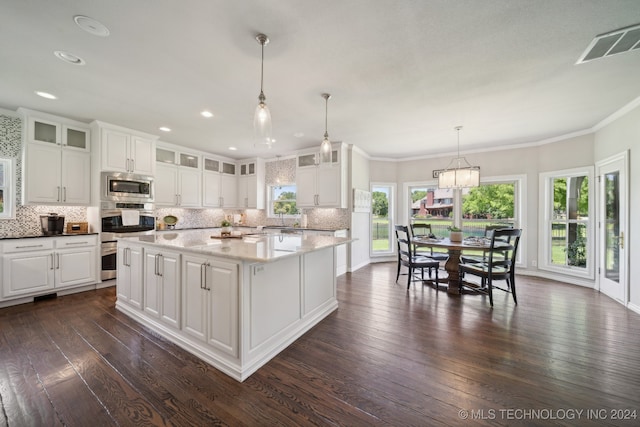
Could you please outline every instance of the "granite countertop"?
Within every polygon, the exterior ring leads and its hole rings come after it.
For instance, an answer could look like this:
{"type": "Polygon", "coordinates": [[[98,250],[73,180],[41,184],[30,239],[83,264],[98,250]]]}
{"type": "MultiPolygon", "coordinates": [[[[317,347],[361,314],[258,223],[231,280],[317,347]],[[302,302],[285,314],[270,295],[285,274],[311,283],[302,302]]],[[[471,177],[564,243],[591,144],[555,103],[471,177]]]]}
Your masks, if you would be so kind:
{"type": "MultiPolygon", "coordinates": [[[[231,227],[234,229],[258,229],[260,226],[264,229],[275,229],[296,230],[305,231],[303,230],[314,231],[322,231],[333,232],[337,231],[348,230],[348,228],[334,228],[312,227],[300,227],[272,225],[262,226],[234,225],[231,227]]],[[[183,228],[169,229],[157,230],[155,231],[166,232],[188,231],[193,230],[209,230],[218,229],[222,227],[193,227],[191,228],[183,228]]]]}
{"type": "Polygon", "coordinates": [[[68,233],[53,235],[45,235],[41,233],[25,232],[27,233],[8,233],[5,235],[0,234],[0,240],[18,239],[29,238],[43,238],[60,237],[77,236],[81,236],[95,235],[99,234],[95,232],[87,233],[76,233],[66,234],[68,233]]]}
{"type": "Polygon", "coordinates": [[[228,258],[245,261],[258,262],[268,262],[290,256],[297,256],[301,254],[339,245],[351,242],[353,239],[340,237],[296,234],[253,234],[247,233],[229,238],[220,238],[219,232],[215,231],[196,230],[169,233],[165,232],[152,235],[119,238],[120,241],[163,247],[180,252],[184,251],[198,254],[228,258]]]}

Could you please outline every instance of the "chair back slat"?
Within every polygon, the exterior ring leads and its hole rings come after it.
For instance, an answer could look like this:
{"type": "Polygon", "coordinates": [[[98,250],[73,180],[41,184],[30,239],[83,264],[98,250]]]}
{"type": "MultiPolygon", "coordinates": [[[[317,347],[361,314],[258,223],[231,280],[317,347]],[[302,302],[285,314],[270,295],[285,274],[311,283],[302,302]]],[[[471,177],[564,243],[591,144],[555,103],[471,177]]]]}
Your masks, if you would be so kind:
{"type": "Polygon", "coordinates": [[[510,270],[515,265],[517,250],[522,231],[521,229],[505,228],[501,228],[492,230],[488,261],[490,266],[502,266],[510,270]],[[494,261],[494,254],[500,254],[501,256],[494,261]]]}

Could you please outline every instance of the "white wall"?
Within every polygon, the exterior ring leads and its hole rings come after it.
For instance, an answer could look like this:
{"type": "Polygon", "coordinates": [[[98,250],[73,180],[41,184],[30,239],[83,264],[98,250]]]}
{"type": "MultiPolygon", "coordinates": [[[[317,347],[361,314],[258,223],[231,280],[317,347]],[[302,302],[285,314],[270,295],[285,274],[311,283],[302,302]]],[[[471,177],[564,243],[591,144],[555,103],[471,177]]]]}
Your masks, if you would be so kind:
{"type": "Polygon", "coordinates": [[[349,152],[350,157],[349,186],[349,206],[351,210],[351,237],[359,239],[350,244],[349,252],[348,271],[354,271],[368,264],[369,260],[370,228],[370,213],[353,212],[353,189],[357,189],[370,191],[370,165],[365,153],[356,147],[351,146],[349,152]]]}
{"type": "MultiPolygon", "coordinates": [[[[521,225],[524,231],[522,245],[524,245],[522,252],[527,270],[533,274],[539,273],[537,267],[532,266],[532,261],[537,261],[538,247],[538,210],[539,204],[538,173],[594,165],[594,134],[588,134],[551,143],[468,154],[463,154],[472,165],[481,166],[481,177],[490,178],[503,176],[526,175],[527,196],[524,215],[525,223],[521,225]]],[[[432,170],[445,168],[453,156],[404,161],[388,160],[390,161],[379,160],[371,161],[371,182],[397,182],[398,193],[402,193],[403,183],[412,182],[437,182],[432,177],[432,170]]],[[[403,199],[403,194],[397,194],[396,202],[398,214],[402,212],[400,205],[403,199]]],[[[400,223],[406,220],[404,218],[396,217],[400,223]]],[[[572,278],[568,275],[564,280],[571,282],[572,278]]]]}
{"type": "Polygon", "coordinates": [[[630,225],[627,236],[630,263],[628,274],[630,279],[629,298],[630,304],[634,310],[640,312],[640,283],[638,279],[640,272],[640,265],[634,261],[633,254],[640,254],[640,195],[640,158],[637,153],[640,146],[640,107],[637,107],[627,114],[598,130],[595,134],[594,152],[595,162],[600,161],[626,150],[630,150],[629,171],[628,177],[630,198],[629,203],[629,211],[630,225]]]}

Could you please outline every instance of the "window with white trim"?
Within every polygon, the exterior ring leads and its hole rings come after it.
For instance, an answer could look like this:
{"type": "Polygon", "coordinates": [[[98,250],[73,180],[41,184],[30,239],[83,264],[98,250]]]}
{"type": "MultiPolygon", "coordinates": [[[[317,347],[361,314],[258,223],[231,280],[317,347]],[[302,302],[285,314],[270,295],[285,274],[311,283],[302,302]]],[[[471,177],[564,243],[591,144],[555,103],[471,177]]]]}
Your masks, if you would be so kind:
{"type": "Polygon", "coordinates": [[[594,278],[594,269],[593,206],[593,167],[587,167],[540,174],[540,187],[543,192],[544,200],[541,204],[543,223],[540,232],[541,237],[539,259],[539,268],[579,277],[594,278]]]}
{"type": "Polygon", "coordinates": [[[14,174],[14,160],[12,159],[0,158],[0,219],[15,219],[15,195],[13,178],[14,174]]]}
{"type": "Polygon", "coordinates": [[[299,213],[296,203],[296,184],[275,184],[268,186],[268,217],[274,217],[278,218],[282,217],[287,218],[291,218],[296,217],[299,213]]]}

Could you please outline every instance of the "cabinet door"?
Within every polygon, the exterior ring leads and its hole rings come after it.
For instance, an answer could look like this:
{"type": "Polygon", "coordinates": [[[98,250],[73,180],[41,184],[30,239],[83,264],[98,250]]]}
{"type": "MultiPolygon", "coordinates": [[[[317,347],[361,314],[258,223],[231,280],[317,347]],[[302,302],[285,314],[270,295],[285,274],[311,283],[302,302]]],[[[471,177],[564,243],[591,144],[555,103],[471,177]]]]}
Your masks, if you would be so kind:
{"type": "Polygon", "coordinates": [[[118,244],[118,249],[117,256],[118,260],[117,277],[117,294],[118,298],[138,309],[142,310],[143,294],[143,268],[142,249],[138,247],[132,247],[118,244]]]}
{"type": "Polygon", "coordinates": [[[102,129],[101,140],[102,149],[101,154],[102,170],[106,171],[129,172],[130,164],[129,148],[130,140],[130,135],[125,133],[109,129],[102,129]]]}
{"type": "Polygon", "coordinates": [[[219,349],[237,358],[238,348],[238,267],[236,264],[217,261],[211,261],[209,269],[210,274],[207,277],[207,286],[210,290],[209,301],[209,334],[208,343],[214,347],[219,349]]]}
{"type": "Polygon", "coordinates": [[[173,206],[177,206],[177,198],[178,190],[177,186],[178,178],[178,171],[177,166],[172,165],[158,164],[155,179],[155,201],[156,205],[173,206]]]}
{"type": "Polygon", "coordinates": [[[40,251],[12,254],[7,254],[3,256],[3,297],[5,298],[24,295],[54,288],[53,252],[49,251],[40,251]]]}
{"type": "Polygon", "coordinates": [[[155,145],[154,141],[135,136],[131,136],[131,148],[132,170],[134,173],[153,176],[155,175],[155,168],[156,164],[155,153],[155,145]]]}
{"type": "Polygon", "coordinates": [[[340,180],[341,168],[338,166],[324,167],[320,166],[317,170],[316,192],[318,196],[316,201],[318,206],[327,207],[340,207],[341,203],[341,178],[340,180]]]}
{"type": "Polygon", "coordinates": [[[206,325],[207,291],[205,288],[204,280],[207,259],[188,255],[183,255],[182,260],[182,321],[182,331],[202,341],[206,341],[206,325]]]}
{"type": "Polygon", "coordinates": [[[62,202],[66,204],[79,205],[89,205],[91,202],[90,187],[90,154],[85,152],[68,150],[62,150],[62,178],[61,182],[62,188],[62,202]]]}
{"type": "Polygon", "coordinates": [[[27,203],[60,203],[62,194],[61,181],[62,168],[61,163],[61,151],[59,147],[34,144],[28,144],[26,160],[24,170],[24,185],[26,185],[26,191],[25,198],[27,203]]]}
{"type": "Polygon", "coordinates": [[[67,125],[62,125],[62,144],[65,148],[87,152],[90,152],[90,130],[81,128],[67,125]]]}
{"type": "Polygon", "coordinates": [[[221,187],[222,207],[227,208],[232,208],[238,206],[237,193],[237,181],[235,175],[231,175],[221,174],[221,187]]]}
{"type": "Polygon", "coordinates": [[[179,187],[178,191],[179,197],[179,205],[182,207],[202,207],[201,198],[201,172],[197,170],[191,170],[183,168],[180,168],[179,173],[179,187]]]}
{"type": "Polygon", "coordinates": [[[61,135],[61,127],[59,123],[55,122],[32,117],[28,117],[28,134],[29,142],[50,144],[53,145],[60,145],[62,140],[61,135]]]}
{"type": "Polygon", "coordinates": [[[299,207],[312,207],[316,205],[316,167],[310,168],[296,168],[296,205],[299,207]]]}
{"type": "Polygon", "coordinates": [[[161,320],[166,323],[176,328],[180,328],[180,288],[181,281],[180,274],[180,255],[171,253],[163,252],[158,265],[162,281],[161,294],[161,320]]]}
{"type": "Polygon", "coordinates": [[[55,261],[55,287],[60,288],[68,286],[92,283],[96,281],[96,247],[84,247],[75,249],[56,251],[54,255],[55,261]]]}
{"type": "Polygon", "coordinates": [[[221,197],[220,187],[221,183],[221,178],[220,174],[213,172],[203,172],[203,206],[208,207],[220,207],[221,197]]]}
{"type": "Polygon", "coordinates": [[[144,306],[143,310],[154,317],[160,317],[161,283],[161,278],[158,273],[159,271],[159,262],[160,258],[157,251],[151,251],[147,249],[144,253],[144,272],[143,276],[144,284],[144,306]]]}
{"type": "Polygon", "coordinates": [[[250,206],[248,190],[249,181],[250,177],[245,175],[238,176],[237,185],[237,207],[242,208],[249,208],[250,206]]]}

